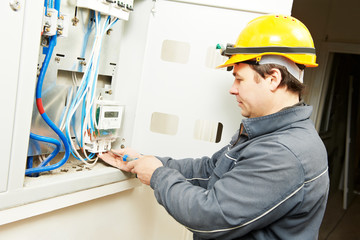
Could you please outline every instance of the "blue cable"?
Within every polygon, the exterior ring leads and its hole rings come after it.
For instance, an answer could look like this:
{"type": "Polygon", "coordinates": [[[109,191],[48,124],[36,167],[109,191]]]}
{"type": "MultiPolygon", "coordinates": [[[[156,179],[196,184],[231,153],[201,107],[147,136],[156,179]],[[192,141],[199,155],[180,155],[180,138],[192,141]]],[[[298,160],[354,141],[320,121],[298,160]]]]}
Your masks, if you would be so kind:
{"type": "MultiPolygon", "coordinates": [[[[55,132],[59,137],[64,145],[65,151],[64,157],[60,161],[55,164],[48,166],[41,166],[39,167],[26,169],[25,174],[28,175],[35,173],[39,173],[41,172],[53,170],[62,166],[68,160],[70,153],[70,149],[69,144],[65,136],[61,131],[50,119],[45,112],[42,105],[41,96],[41,92],[43,83],[45,76],[51,57],[54,48],[57,42],[57,35],[50,37],[49,45],[48,50],[41,68],[38,80],[36,89],[36,93],[37,105],[40,113],[43,119],[55,132]]],[[[55,0],[55,8],[58,12],[58,16],[60,13],[60,0],[55,0]]],[[[52,159],[47,158],[48,163],[52,159]]]]}
{"type": "MultiPolygon", "coordinates": [[[[59,153],[61,146],[60,142],[56,139],[51,138],[38,135],[31,133],[30,134],[30,138],[38,141],[47,142],[55,145],[55,149],[53,151],[39,166],[40,167],[42,167],[46,165],[59,153]]],[[[27,165],[27,169],[31,169],[33,166],[33,157],[31,156],[28,157],[27,165]]],[[[29,176],[33,177],[37,177],[40,175],[36,174],[26,174],[29,176]]]]}
{"type": "Polygon", "coordinates": [[[45,0],[44,2],[45,12],[45,16],[47,16],[48,0],[45,0]]]}
{"type": "Polygon", "coordinates": [[[31,138],[38,141],[47,142],[55,145],[55,149],[53,151],[39,166],[41,167],[47,165],[59,152],[61,147],[61,143],[56,139],[42,136],[32,133],[30,133],[30,138],[31,138]]]}
{"type": "Polygon", "coordinates": [[[53,5],[54,7],[58,12],[58,17],[60,17],[60,0],[51,0],[55,2],[53,4],[55,5],[53,5]]]}
{"type": "Polygon", "coordinates": [[[27,176],[28,175],[34,173],[38,173],[46,171],[50,171],[56,169],[60,167],[68,160],[70,152],[69,149],[69,145],[64,135],[57,127],[48,117],[46,113],[44,113],[41,115],[45,122],[47,122],[50,127],[58,134],[64,145],[65,149],[65,154],[63,158],[58,162],[55,164],[49,166],[45,166],[27,169],[26,170],[25,172],[27,176]]]}
{"type": "Polygon", "coordinates": [[[80,159],[74,154],[72,150],[71,149],[71,153],[73,157],[80,161],[80,159]]]}
{"type": "Polygon", "coordinates": [[[28,156],[27,161],[27,168],[32,168],[33,164],[33,156],[28,156]]]}

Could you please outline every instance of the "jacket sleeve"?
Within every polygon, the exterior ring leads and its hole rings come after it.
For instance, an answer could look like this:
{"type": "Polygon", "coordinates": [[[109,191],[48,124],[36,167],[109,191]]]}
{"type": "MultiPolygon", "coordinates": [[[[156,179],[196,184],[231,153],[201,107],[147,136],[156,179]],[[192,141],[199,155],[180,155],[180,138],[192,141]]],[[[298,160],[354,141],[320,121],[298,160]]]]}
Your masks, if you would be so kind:
{"type": "Polygon", "coordinates": [[[169,157],[156,157],[161,161],[165,167],[175,169],[185,177],[185,179],[189,181],[192,180],[193,184],[197,185],[195,181],[200,181],[207,180],[212,173],[218,158],[226,148],[226,146],[211,156],[211,158],[207,157],[197,158],[198,159],[189,158],[177,160],[169,157]]]}
{"type": "Polygon", "coordinates": [[[285,147],[278,143],[266,142],[246,149],[232,170],[226,173],[217,181],[212,189],[208,190],[190,184],[178,170],[165,167],[158,168],[154,173],[151,179],[151,186],[159,203],[178,221],[199,237],[205,238],[230,239],[244,235],[255,229],[258,229],[270,224],[296,207],[301,201],[304,176],[301,166],[295,156],[285,147]]]}

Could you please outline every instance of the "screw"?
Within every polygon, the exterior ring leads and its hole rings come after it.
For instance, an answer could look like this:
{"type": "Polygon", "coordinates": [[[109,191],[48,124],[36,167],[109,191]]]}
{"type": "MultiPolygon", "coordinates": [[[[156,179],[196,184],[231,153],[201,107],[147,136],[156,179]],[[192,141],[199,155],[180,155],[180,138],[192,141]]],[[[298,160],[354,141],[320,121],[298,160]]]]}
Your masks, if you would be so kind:
{"type": "Polygon", "coordinates": [[[72,19],[73,26],[76,26],[79,21],[79,19],[75,17],[73,18],[72,19]]]}
{"type": "Polygon", "coordinates": [[[48,14],[47,12],[47,16],[50,17],[53,15],[49,12],[48,14]]]}
{"type": "Polygon", "coordinates": [[[126,146],[122,144],[120,147],[122,149],[126,148],[124,147],[126,146]]]}
{"type": "Polygon", "coordinates": [[[50,30],[50,28],[46,27],[45,30],[45,32],[49,32],[50,30]]]}
{"type": "Polygon", "coordinates": [[[60,61],[60,57],[55,57],[55,60],[58,64],[60,61]]]}
{"type": "Polygon", "coordinates": [[[43,46],[47,46],[48,44],[48,42],[46,38],[43,38],[41,42],[42,47],[43,46]]]}
{"type": "Polygon", "coordinates": [[[86,61],[82,60],[84,61],[80,61],[80,64],[84,66],[86,66],[86,61]]]}
{"type": "Polygon", "coordinates": [[[109,35],[111,34],[112,29],[111,28],[107,30],[106,34],[109,35]]]}
{"type": "Polygon", "coordinates": [[[57,33],[58,35],[62,35],[64,33],[60,30],[58,30],[57,33]]]}

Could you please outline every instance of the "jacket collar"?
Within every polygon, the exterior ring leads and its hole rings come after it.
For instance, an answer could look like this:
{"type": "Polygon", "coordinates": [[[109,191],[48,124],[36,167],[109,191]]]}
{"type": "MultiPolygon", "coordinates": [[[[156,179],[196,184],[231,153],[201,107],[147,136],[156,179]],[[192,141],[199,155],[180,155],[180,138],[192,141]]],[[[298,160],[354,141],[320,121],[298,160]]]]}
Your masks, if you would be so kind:
{"type": "Polygon", "coordinates": [[[304,104],[300,104],[303,106],[299,106],[298,104],[290,108],[286,108],[276,113],[262,117],[254,118],[243,119],[242,124],[244,129],[243,134],[247,134],[249,139],[275,131],[282,128],[299,121],[305,120],[309,118],[312,112],[313,107],[304,104]]]}

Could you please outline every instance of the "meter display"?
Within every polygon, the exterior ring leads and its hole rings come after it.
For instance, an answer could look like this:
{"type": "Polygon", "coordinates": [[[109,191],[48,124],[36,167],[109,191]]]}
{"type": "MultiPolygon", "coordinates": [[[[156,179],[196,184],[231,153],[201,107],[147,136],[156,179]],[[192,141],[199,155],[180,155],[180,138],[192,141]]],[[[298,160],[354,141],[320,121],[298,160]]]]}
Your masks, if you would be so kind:
{"type": "Polygon", "coordinates": [[[109,112],[105,112],[104,117],[107,118],[117,118],[119,116],[119,112],[116,112],[113,111],[109,112]]]}

